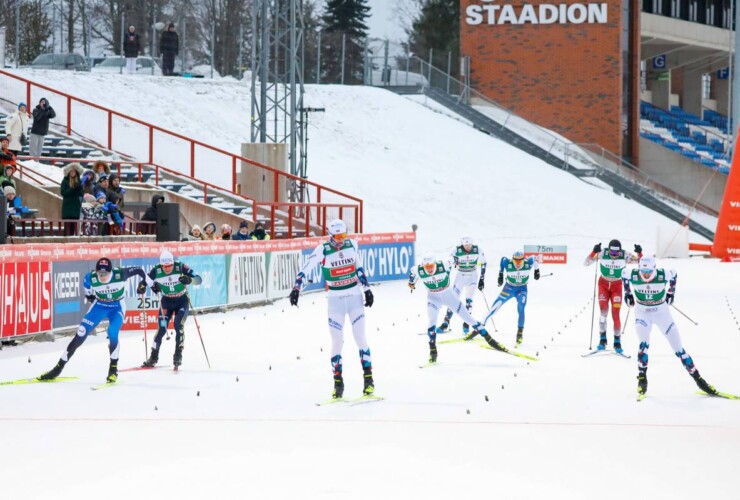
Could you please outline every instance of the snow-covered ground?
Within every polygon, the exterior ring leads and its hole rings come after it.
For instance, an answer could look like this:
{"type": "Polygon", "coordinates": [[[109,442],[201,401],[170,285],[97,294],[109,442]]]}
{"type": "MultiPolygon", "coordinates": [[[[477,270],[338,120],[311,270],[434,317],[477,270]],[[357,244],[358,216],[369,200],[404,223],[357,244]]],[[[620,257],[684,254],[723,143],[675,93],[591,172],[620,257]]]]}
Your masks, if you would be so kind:
{"type": "MultiPolygon", "coordinates": [[[[419,370],[427,355],[423,289],[411,294],[402,282],[375,287],[376,303],[366,314],[378,390],[385,401],[358,406],[314,406],[332,392],[324,294],[304,295],[297,310],[282,299],[273,305],[197,317],[213,368],[207,369],[193,318],[188,321],[185,366],[177,376],[166,369],[121,374],[122,385],[95,393],[88,388],[103,381],[108,367],[104,333],[89,339],[64,370],[79,381],[0,388],[0,421],[5,424],[0,471],[3,498],[224,498],[624,498],[735,498],[733,472],[740,455],[740,403],[701,396],[660,333],[654,332],[651,350],[649,398],[637,404],[634,325],[626,326],[625,346],[633,358],[580,358],[589,346],[594,268],[580,265],[594,243],[618,237],[630,251],[635,242],[654,253],[657,227],[676,225],[639,205],[581,181],[419,103],[373,88],[308,86],[306,106],[327,108],[326,113],[311,115],[309,178],[364,198],[367,231],[407,230],[418,223],[417,252],[445,252],[467,233],[478,241],[491,261],[485,293],[488,303],[496,297],[496,262],[525,244],[568,245],[570,265],[543,267],[554,274],[531,284],[523,351],[539,354],[540,361],[531,363],[469,344],[440,345],[440,366],[419,370]]],[[[249,88],[235,82],[87,75],[53,71],[53,86],[234,152],[249,135],[249,88]]],[[[679,272],[676,306],[697,320],[698,328],[674,313],[687,349],[708,381],[729,392],[740,392],[740,370],[734,355],[740,346],[739,266],[703,259],[661,260],[679,272]]],[[[53,343],[32,343],[0,351],[0,381],[34,376],[52,367],[67,342],[66,338],[53,343]]],[[[359,396],[362,378],[351,335],[347,332],[344,352],[347,393],[359,396]]],[[[121,366],[137,366],[145,356],[141,333],[123,335],[121,366]]],[[[497,338],[511,346],[515,331],[515,307],[509,303],[495,318],[497,338]]],[[[227,182],[226,173],[214,170],[203,173],[210,181],[227,182]]],[[[50,84],[50,72],[27,72],[28,77],[50,84]]],[[[475,314],[484,314],[483,296],[476,294],[475,314]]],[[[162,360],[169,361],[173,340],[164,343],[162,360]]]]}

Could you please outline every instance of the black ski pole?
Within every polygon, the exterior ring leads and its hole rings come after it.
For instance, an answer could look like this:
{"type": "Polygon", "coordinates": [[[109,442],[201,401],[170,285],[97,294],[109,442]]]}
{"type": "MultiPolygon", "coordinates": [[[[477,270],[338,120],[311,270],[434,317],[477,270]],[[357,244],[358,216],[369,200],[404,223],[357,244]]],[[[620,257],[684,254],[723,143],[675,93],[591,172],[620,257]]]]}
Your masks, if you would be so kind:
{"type": "Polygon", "coordinates": [[[551,276],[555,273],[551,272],[547,274],[545,274],[540,276],[540,278],[549,277],[547,276],[551,276]]]}
{"type": "Polygon", "coordinates": [[[197,319],[195,312],[193,309],[192,303],[191,303],[189,295],[188,296],[188,300],[190,308],[192,312],[192,316],[195,322],[198,333],[203,349],[204,353],[209,369],[211,368],[210,362],[207,354],[206,350],[197,319]]]}
{"type": "Polygon", "coordinates": [[[595,263],[594,284],[593,298],[592,313],[592,318],[590,326],[589,350],[592,350],[593,328],[594,318],[595,314],[597,287],[598,274],[599,266],[599,259],[597,254],[595,263]]]}

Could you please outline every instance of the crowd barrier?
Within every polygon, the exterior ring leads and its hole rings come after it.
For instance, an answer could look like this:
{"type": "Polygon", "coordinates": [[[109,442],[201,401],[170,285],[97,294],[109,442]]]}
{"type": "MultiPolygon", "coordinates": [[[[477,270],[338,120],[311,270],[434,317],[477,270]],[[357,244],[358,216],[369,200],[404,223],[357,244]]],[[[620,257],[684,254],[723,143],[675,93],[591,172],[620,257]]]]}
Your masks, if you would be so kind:
{"type": "MultiPolygon", "coordinates": [[[[88,309],[83,290],[83,279],[86,273],[94,269],[96,261],[102,257],[111,258],[115,266],[141,266],[147,274],[157,262],[162,249],[170,250],[177,260],[184,262],[203,278],[201,286],[189,286],[189,294],[194,309],[201,309],[253,304],[287,296],[293,286],[296,274],[315,247],[326,241],[326,237],[268,241],[237,241],[142,243],[44,244],[12,245],[0,247],[0,335],[3,339],[56,331],[76,327],[88,309]]],[[[351,236],[358,244],[370,282],[406,279],[414,261],[415,232],[364,234],[351,236]]],[[[159,297],[149,290],[143,295],[136,295],[137,278],[127,281],[125,293],[126,316],[123,330],[156,329],[159,297]]],[[[318,266],[308,273],[307,291],[323,289],[325,284],[318,266]]]]}

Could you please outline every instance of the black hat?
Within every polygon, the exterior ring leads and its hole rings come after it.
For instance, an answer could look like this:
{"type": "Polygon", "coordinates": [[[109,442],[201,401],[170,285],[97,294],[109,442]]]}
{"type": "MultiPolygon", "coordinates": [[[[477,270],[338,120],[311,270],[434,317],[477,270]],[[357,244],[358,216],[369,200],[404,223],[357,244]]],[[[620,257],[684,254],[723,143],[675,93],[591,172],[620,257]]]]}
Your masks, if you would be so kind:
{"type": "Polygon", "coordinates": [[[112,270],[112,263],[110,259],[106,258],[102,258],[97,261],[96,266],[96,271],[102,271],[111,272],[112,270]]]}
{"type": "Polygon", "coordinates": [[[168,26],[168,28],[175,28],[175,27],[174,23],[170,22],[168,26]]]}
{"type": "Polygon", "coordinates": [[[242,228],[248,228],[248,222],[245,220],[244,220],[240,222],[239,227],[242,228]]]}

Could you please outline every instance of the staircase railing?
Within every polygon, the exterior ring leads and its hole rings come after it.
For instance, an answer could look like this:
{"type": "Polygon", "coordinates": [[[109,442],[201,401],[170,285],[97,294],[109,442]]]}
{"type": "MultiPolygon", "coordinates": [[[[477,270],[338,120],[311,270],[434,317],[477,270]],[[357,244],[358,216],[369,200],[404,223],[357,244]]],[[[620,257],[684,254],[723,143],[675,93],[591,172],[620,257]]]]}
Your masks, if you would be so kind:
{"type": "MultiPolygon", "coordinates": [[[[357,214],[350,223],[352,232],[363,233],[363,200],[329,187],[276,169],[247,158],[171,131],[125,114],[32,81],[7,71],[0,70],[0,91],[5,98],[32,103],[42,97],[64,104],[54,106],[57,113],[56,121],[61,122],[64,133],[70,136],[74,134],[107,150],[123,152],[126,156],[146,159],[143,163],[164,169],[200,182],[206,171],[222,170],[230,172],[230,184],[225,186],[208,185],[229,191],[233,196],[239,196],[237,176],[239,163],[249,165],[261,170],[264,177],[273,177],[272,190],[261,203],[274,203],[283,204],[287,201],[336,205],[355,205],[357,214]],[[289,193],[304,192],[302,200],[291,200],[289,193]],[[280,185],[285,185],[285,192],[280,192],[280,185]],[[127,131],[118,135],[118,129],[127,131]]],[[[242,197],[253,202],[252,198],[242,197]]]]}

